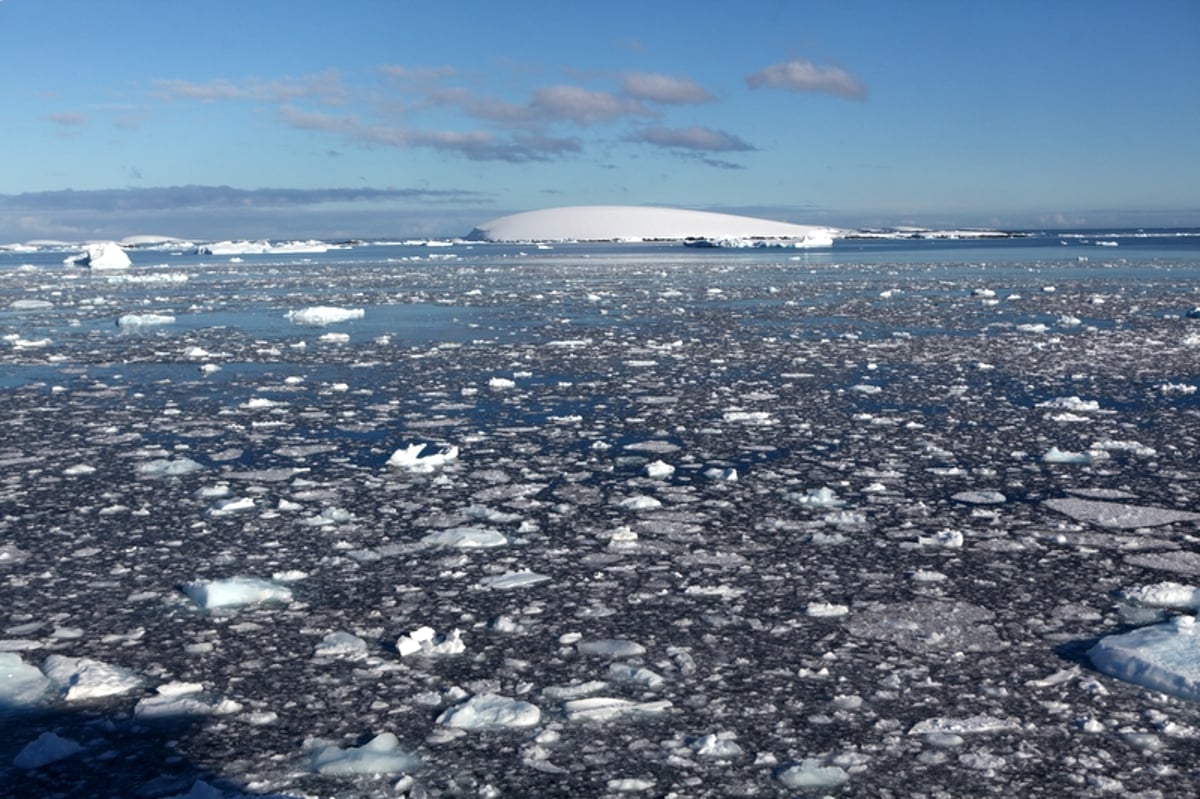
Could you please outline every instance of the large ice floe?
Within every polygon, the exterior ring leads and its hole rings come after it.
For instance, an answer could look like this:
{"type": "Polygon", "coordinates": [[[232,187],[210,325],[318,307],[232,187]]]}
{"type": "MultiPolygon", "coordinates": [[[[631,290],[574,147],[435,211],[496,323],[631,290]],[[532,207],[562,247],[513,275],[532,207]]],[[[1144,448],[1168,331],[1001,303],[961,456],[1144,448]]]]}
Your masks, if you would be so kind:
{"type": "MultiPolygon", "coordinates": [[[[198,255],[180,241],[127,242],[138,268],[91,274],[62,261],[81,246],[61,243],[0,249],[0,796],[244,797],[851,796],[1193,797],[1200,732],[1195,614],[1200,613],[1200,396],[1197,366],[1200,239],[1121,239],[1118,249],[1053,238],[838,242],[830,251],[690,250],[677,241],[556,245],[400,241],[290,254],[273,244],[198,255]]],[[[540,233],[584,235],[569,214],[540,233]]]]}

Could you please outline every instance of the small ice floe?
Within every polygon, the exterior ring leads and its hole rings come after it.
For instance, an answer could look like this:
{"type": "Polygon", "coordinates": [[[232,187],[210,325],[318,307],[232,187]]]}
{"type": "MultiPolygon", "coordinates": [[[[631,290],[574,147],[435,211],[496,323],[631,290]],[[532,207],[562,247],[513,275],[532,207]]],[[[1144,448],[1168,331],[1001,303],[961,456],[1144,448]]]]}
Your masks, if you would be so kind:
{"type": "Polygon", "coordinates": [[[1095,668],[1106,674],[1157,691],[1194,701],[1200,701],[1200,630],[1197,626],[1195,616],[1181,615],[1162,623],[1120,634],[1104,637],[1087,652],[1095,668]]]}
{"type": "Polygon", "coordinates": [[[908,735],[952,735],[979,734],[1010,731],[1020,729],[1019,723],[1013,720],[1003,719],[981,714],[962,718],[933,717],[917,723],[908,731],[908,735]]]}
{"type": "Polygon", "coordinates": [[[597,696],[568,700],[563,703],[563,711],[569,721],[604,722],[631,716],[651,716],[660,715],[671,709],[672,703],[667,700],[640,702],[611,697],[597,696]]]}
{"type": "Polygon", "coordinates": [[[17,653],[0,652],[0,707],[22,707],[36,705],[46,697],[52,686],[51,681],[36,667],[25,663],[17,653]]]}
{"type": "Polygon", "coordinates": [[[14,758],[12,762],[16,768],[25,770],[38,769],[50,764],[69,758],[83,751],[85,747],[71,739],[63,738],[52,732],[47,731],[42,733],[39,737],[25,746],[14,758]]]}
{"type": "Polygon", "coordinates": [[[606,781],[606,787],[609,793],[619,794],[630,793],[638,793],[651,790],[657,785],[653,779],[643,778],[613,778],[606,781]]]}
{"type": "Polygon", "coordinates": [[[247,497],[232,497],[218,500],[208,511],[209,515],[220,517],[254,509],[255,505],[253,498],[247,497]]]}
{"type": "Polygon", "coordinates": [[[619,658],[636,657],[645,653],[645,648],[636,642],[624,639],[601,639],[581,642],[576,645],[579,654],[612,658],[619,658]]]}
{"type": "Polygon", "coordinates": [[[669,479],[676,471],[675,467],[660,460],[656,460],[643,466],[643,471],[650,479],[669,479]]]}
{"type": "Polygon", "coordinates": [[[651,690],[656,690],[662,687],[665,681],[662,675],[648,668],[622,663],[612,663],[609,667],[609,676],[615,682],[638,686],[651,690]]]}
{"type": "Polygon", "coordinates": [[[171,459],[156,459],[136,464],[135,472],[139,477],[147,478],[176,477],[203,471],[205,467],[199,463],[186,457],[171,459]]]}
{"type": "Polygon", "coordinates": [[[478,583],[481,588],[497,590],[511,590],[526,587],[548,581],[550,577],[546,575],[527,570],[512,572],[482,578],[478,583]]]}
{"type": "Polygon", "coordinates": [[[340,748],[333,744],[316,746],[311,751],[311,767],[314,772],[324,775],[350,775],[395,774],[415,771],[421,767],[422,762],[419,756],[401,749],[398,738],[390,731],[380,734],[361,746],[340,748]]]}
{"type": "Polygon", "coordinates": [[[314,654],[318,657],[356,659],[366,656],[368,649],[366,641],[350,633],[336,630],[325,635],[317,645],[314,654]]]}
{"type": "Polygon", "coordinates": [[[437,719],[437,723],[454,728],[468,730],[481,730],[505,728],[523,728],[535,726],[540,722],[541,712],[538,707],[530,703],[495,694],[486,693],[472,696],[466,700],[444,711],[437,719]]]}
{"type": "Polygon", "coordinates": [[[993,504],[1001,504],[1006,502],[1007,498],[1003,493],[993,490],[975,490],[960,492],[952,495],[951,499],[955,501],[970,504],[984,505],[993,504]]]}
{"type": "Polygon", "coordinates": [[[491,377],[488,382],[488,387],[495,391],[501,391],[514,388],[517,384],[512,379],[500,377],[491,377]]]}
{"type": "Polygon", "coordinates": [[[824,759],[806,758],[801,761],[778,769],[775,773],[775,778],[787,788],[795,790],[812,790],[838,787],[849,780],[849,774],[840,766],[827,764],[824,759]]]}
{"type": "Polygon", "coordinates": [[[362,318],[366,315],[364,309],[351,309],[328,306],[314,306],[298,310],[289,311],[285,316],[291,322],[298,325],[317,327],[321,327],[354,319],[362,318]]]}
{"type": "Polygon", "coordinates": [[[1042,334],[1048,332],[1049,328],[1045,323],[1025,323],[1016,325],[1016,330],[1020,332],[1042,334]]]}
{"type": "Polygon", "coordinates": [[[994,298],[996,295],[996,291],[986,288],[977,288],[972,290],[972,296],[988,299],[994,298]]]}
{"type": "Polygon", "coordinates": [[[704,476],[709,479],[719,481],[736,482],[738,479],[738,472],[736,468],[732,467],[711,467],[703,472],[704,476]]]}
{"type": "Polygon", "coordinates": [[[1061,450],[1056,446],[1052,446],[1042,457],[1042,461],[1046,463],[1061,464],[1089,464],[1094,460],[1093,456],[1087,452],[1077,452],[1061,450]]]}
{"type": "Polygon", "coordinates": [[[141,686],[143,681],[140,676],[129,670],[91,659],[52,654],[43,662],[42,671],[66,701],[83,701],[124,694],[141,686]]]}
{"type": "Polygon", "coordinates": [[[1068,516],[1076,520],[1114,529],[1129,529],[1160,526],[1181,522],[1200,522],[1200,513],[1148,506],[1131,505],[1122,503],[1069,497],[1045,500],[1044,504],[1050,509],[1068,516]]]}
{"type": "Polygon", "coordinates": [[[456,655],[465,652],[466,648],[461,636],[461,631],[457,629],[445,634],[438,635],[432,627],[422,626],[398,638],[395,645],[400,657],[419,655],[430,657],[456,655]]]}
{"type": "Polygon", "coordinates": [[[743,754],[743,750],[736,742],[736,733],[728,731],[722,731],[705,735],[692,741],[690,745],[698,757],[725,760],[736,758],[743,754]]]}
{"type": "Polygon", "coordinates": [[[181,586],[182,592],[203,609],[208,610],[219,608],[238,607],[270,602],[291,602],[293,598],[291,589],[266,580],[248,577],[234,577],[222,580],[203,580],[186,583],[181,586]]]}
{"type": "Polygon", "coordinates": [[[930,536],[918,536],[917,542],[921,547],[955,549],[962,548],[964,541],[964,537],[962,532],[958,530],[950,530],[949,529],[939,531],[930,536]]]}
{"type": "Polygon", "coordinates": [[[150,313],[148,314],[127,314],[120,316],[117,320],[117,326],[125,329],[172,325],[176,322],[175,316],[167,314],[160,314],[150,313]]]}
{"type": "Polygon", "coordinates": [[[656,510],[662,507],[662,502],[653,497],[645,495],[637,495],[617,501],[616,506],[625,510],[637,511],[656,510]]]}
{"type": "Polygon", "coordinates": [[[1070,396],[1068,397],[1059,397],[1049,401],[1038,403],[1036,407],[1071,411],[1078,413],[1088,413],[1100,411],[1099,403],[1094,400],[1084,400],[1076,396],[1070,396]]]}
{"type": "Polygon", "coordinates": [[[394,451],[387,461],[387,466],[405,471],[421,473],[428,473],[444,466],[458,457],[459,453],[459,447],[453,445],[436,449],[433,444],[423,443],[416,443],[394,451]]]}
{"type": "Polygon", "coordinates": [[[63,470],[63,476],[82,476],[92,474],[96,472],[97,468],[89,464],[75,464],[63,470]]]}
{"type": "Polygon", "coordinates": [[[820,602],[810,602],[806,607],[806,615],[815,618],[839,618],[848,615],[849,609],[848,605],[820,602]]]}
{"type": "Polygon", "coordinates": [[[143,721],[174,718],[222,715],[230,715],[241,712],[244,707],[239,703],[231,700],[212,697],[205,693],[203,685],[198,683],[174,682],[158,686],[155,695],[139,700],[134,709],[134,717],[143,721]]]}
{"type": "Polygon", "coordinates": [[[348,333],[330,332],[321,335],[318,339],[321,342],[325,343],[344,344],[350,342],[350,337],[348,333]]]}
{"type": "Polygon", "coordinates": [[[1197,390],[1197,386],[1189,384],[1175,383],[1166,383],[1158,385],[1159,390],[1164,396],[1179,395],[1188,395],[1195,394],[1197,390]]]}
{"type": "Polygon", "coordinates": [[[460,526],[428,534],[422,538],[421,542],[428,546],[468,549],[490,548],[504,546],[509,543],[508,538],[498,531],[488,527],[470,526],[460,526]]]}
{"type": "Polygon", "coordinates": [[[1118,595],[1126,601],[1146,607],[1165,608],[1184,608],[1200,610],[1200,588],[1173,582],[1162,582],[1153,584],[1124,589],[1118,595]]]}
{"type": "Polygon", "coordinates": [[[775,423],[775,420],[769,412],[763,411],[730,410],[723,413],[723,420],[728,423],[737,423],[751,425],[770,425],[775,423]]]}

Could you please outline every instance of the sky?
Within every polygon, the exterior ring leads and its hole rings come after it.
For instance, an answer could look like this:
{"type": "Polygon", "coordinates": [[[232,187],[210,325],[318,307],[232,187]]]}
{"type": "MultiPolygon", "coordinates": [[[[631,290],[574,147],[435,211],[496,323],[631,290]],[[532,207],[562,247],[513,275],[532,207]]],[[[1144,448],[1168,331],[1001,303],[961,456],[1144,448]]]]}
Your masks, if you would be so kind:
{"type": "Polygon", "coordinates": [[[564,205],[633,204],[741,213],[805,224],[1015,228],[1200,226],[1200,3],[1195,0],[915,1],[719,0],[582,2],[343,0],[337,3],[302,0],[0,0],[0,143],[0,242],[103,239],[150,233],[190,239],[463,236],[476,225],[509,213],[564,205]]]}

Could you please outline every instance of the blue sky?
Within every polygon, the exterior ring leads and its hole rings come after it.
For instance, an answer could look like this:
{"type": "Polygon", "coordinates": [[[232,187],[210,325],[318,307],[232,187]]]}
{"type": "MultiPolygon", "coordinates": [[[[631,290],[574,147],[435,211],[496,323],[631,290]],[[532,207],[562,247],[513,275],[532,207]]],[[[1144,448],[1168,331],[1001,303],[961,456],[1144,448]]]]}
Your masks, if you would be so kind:
{"type": "Polygon", "coordinates": [[[1200,225],[1200,2],[1185,0],[1010,2],[803,2],[799,0],[581,3],[252,0],[0,0],[0,97],[6,110],[0,176],[0,241],[96,238],[155,233],[197,238],[453,235],[505,213],[558,205],[647,204],[746,213],[797,222],[849,225],[971,225],[1004,227],[1200,225]]]}

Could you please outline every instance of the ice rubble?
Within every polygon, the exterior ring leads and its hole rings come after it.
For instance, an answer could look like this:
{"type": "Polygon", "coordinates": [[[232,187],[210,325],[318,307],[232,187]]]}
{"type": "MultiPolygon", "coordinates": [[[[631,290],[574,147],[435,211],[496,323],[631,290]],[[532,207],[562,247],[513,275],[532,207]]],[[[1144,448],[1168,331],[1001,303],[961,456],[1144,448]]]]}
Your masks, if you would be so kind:
{"type": "Polygon", "coordinates": [[[388,774],[410,772],[422,767],[420,757],[401,748],[399,740],[394,733],[386,732],[376,736],[362,746],[342,748],[332,744],[315,746],[311,753],[311,765],[314,772],[325,775],[388,774]]]}

